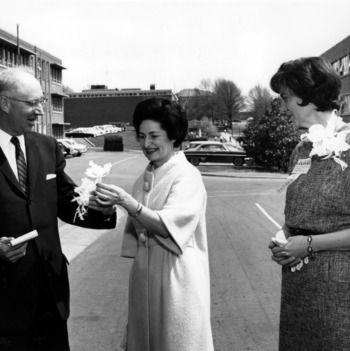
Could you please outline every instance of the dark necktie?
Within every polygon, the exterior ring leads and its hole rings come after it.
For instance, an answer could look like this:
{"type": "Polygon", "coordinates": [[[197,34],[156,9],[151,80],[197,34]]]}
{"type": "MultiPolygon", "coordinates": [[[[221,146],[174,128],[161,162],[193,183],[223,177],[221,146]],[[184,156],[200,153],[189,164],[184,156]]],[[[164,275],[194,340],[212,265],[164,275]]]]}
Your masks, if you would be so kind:
{"type": "Polygon", "coordinates": [[[16,149],[16,159],[17,165],[18,177],[19,183],[22,188],[23,192],[27,195],[28,195],[27,174],[27,168],[26,163],[22,149],[21,149],[19,141],[17,137],[11,137],[11,142],[15,145],[16,149]]]}

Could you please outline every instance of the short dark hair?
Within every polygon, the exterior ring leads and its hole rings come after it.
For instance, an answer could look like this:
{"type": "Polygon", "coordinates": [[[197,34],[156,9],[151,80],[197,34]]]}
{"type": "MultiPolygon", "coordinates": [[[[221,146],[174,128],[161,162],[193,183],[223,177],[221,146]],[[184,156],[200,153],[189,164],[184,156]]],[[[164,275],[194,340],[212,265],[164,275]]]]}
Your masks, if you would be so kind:
{"type": "Polygon", "coordinates": [[[339,109],[340,105],[339,100],[339,95],[341,87],[341,82],[340,77],[327,60],[321,57],[307,57],[283,63],[278,70],[273,76],[270,81],[270,86],[273,91],[280,94],[282,89],[290,89],[294,95],[302,99],[300,106],[305,106],[310,103],[313,103],[318,111],[330,111],[334,109],[339,109]]]}
{"type": "Polygon", "coordinates": [[[174,147],[179,147],[187,135],[188,129],[188,122],[186,113],[178,103],[164,98],[155,97],[155,98],[148,99],[141,102],[136,105],[133,115],[133,123],[138,139],[139,137],[139,130],[141,123],[145,120],[152,120],[160,123],[162,129],[166,131],[167,135],[170,140],[175,140],[174,147]]]}

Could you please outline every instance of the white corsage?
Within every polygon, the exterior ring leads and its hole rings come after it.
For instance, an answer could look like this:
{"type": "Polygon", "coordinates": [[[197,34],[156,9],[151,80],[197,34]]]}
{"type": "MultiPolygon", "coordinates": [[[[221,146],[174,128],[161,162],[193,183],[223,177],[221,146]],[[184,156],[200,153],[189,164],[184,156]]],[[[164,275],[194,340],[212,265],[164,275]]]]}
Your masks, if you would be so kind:
{"type": "Polygon", "coordinates": [[[85,174],[89,177],[91,178],[95,178],[95,183],[97,183],[101,182],[102,178],[108,175],[112,167],[112,163],[108,163],[103,166],[100,166],[96,164],[92,161],[90,161],[89,164],[90,167],[86,170],[85,174]]]}
{"type": "Polygon", "coordinates": [[[348,167],[347,163],[340,159],[341,153],[350,149],[350,145],[346,141],[347,134],[350,133],[350,130],[342,131],[338,132],[334,132],[336,126],[342,123],[344,124],[339,117],[333,117],[329,122],[326,127],[320,124],[315,124],[310,127],[308,132],[300,136],[302,140],[306,138],[313,143],[313,148],[310,153],[310,157],[317,155],[323,159],[333,158],[335,162],[339,164],[344,171],[348,167]]]}
{"type": "Polygon", "coordinates": [[[84,216],[87,214],[88,210],[89,199],[91,194],[96,188],[96,183],[102,182],[102,178],[108,175],[112,167],[112,163],[108,163],[103,166],[100,166],[91,161],[89,163],[90,167],[85,171],[85,175],[95,180],[92,180],[88,178],[82,178],[82,182],[81,185],[75,188],[75,192],[79,195],[73,198],[72,202],[77,202],[78,206],[73,221],[74,223],[77,215],[81,219],[79,220],[84,220],[84,216]]]}
{"type": "MultiPolygon", "coordinates": [[[[283,230],[279,230],[276,234],[274,238],[273,236],[271,239],[277,246],[282,247],[289,242],[288,241],[286,238],[283,230]]],[[[297,270],[300,271],[304,264],[304,263],[307,264],[309,263],[309,258],[307,257],[303,258],[305,259],[301,259],[301,261],[296,265],[291,267],[291,271],[294,272],[297,270]]]]}

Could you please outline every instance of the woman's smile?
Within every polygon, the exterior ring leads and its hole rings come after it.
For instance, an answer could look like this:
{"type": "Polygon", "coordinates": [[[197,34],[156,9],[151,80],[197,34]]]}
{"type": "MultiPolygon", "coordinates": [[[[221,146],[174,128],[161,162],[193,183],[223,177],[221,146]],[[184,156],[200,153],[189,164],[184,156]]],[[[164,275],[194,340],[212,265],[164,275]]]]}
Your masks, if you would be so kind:
{"type": "Polygon", "coordinates": [[[144,120],[140,125],[139,137],[140,143],[141,148],[145,155],[153,164],[156,169],[170,159],[174,152],[174,140],[170,140],[167,135],[167,132],[161,127],[160,123],[152,120],[144,120]]]}

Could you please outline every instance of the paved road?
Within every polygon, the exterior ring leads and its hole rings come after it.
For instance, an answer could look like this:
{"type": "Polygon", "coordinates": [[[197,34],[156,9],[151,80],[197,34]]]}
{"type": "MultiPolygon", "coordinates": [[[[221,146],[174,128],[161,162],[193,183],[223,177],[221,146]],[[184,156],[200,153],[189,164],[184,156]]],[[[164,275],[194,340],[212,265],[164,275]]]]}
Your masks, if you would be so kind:
{"type": "MultiPolygon", "coordinates": [[[[276,225],[258,208],[257,203],[277,222],[282,224],[284,195],[275,193],[284,181],[275,179],[205,177],[204,179],[208,194],[207,222],[211,273],[212,301],[212,324],[216,351],[239,351],[243,350],[258,351],[277,351],[278,321],[280,294],[280,269],[271,262],[267,245],[270,238],[277,230],[276,225]]],[[[77,229],[63,224],[60,229],[66,232],[63,242],[64,249],[70,251],[71,264],[70,269],[72,296],[72,312],[69,325],[71,338],[72,351],[117,350],[125,331],[127,304],[127,284],[131,261],[120,257],[121,234],[125,219],[123,212],[119,212],[118,230],[95,232],[77,229]],[[83,237],[90,237],[89,241],[82,245],[83,237]]],[[[68,160],[68,171],[78,183],[90,159],[100,164],[107,162],[116,163],[107,181],[122,185],[129,190],[136,176],[144,167],[146,163],[142,155],[135,153],[87,153],[80,159],[68,160]]]]}
{"type": "Polygon", "coordinates": [[[282,224],[283,215],[282,210],[283,196],[275,193],[281,182],[276,180],[211,178],[205,178],[205,183],[208,190],[208,201],[207,220],[210,255],[212,295],[212,323],[214,335],[215,350],[230,351],[252,350],[257,351],[272,351],[277,350],[277,337],[280,294],[280,269],[270,261],[270,254],[267,245],[272,235],[276,232],[277,228],[257,207],[256,202],[282,224]]]}

